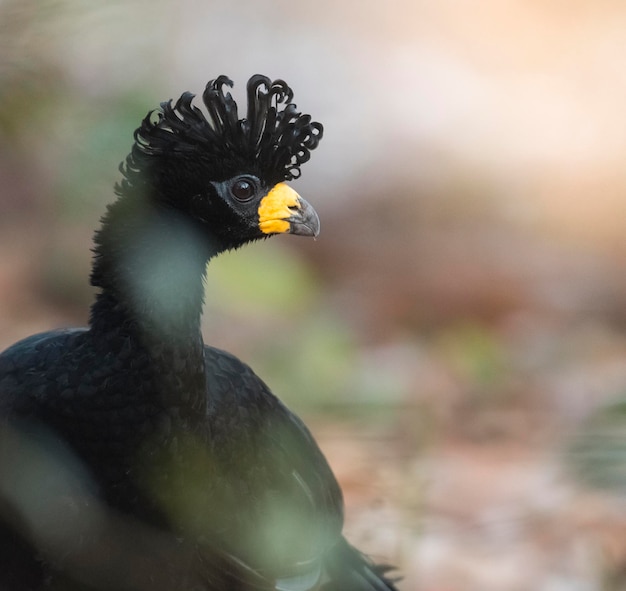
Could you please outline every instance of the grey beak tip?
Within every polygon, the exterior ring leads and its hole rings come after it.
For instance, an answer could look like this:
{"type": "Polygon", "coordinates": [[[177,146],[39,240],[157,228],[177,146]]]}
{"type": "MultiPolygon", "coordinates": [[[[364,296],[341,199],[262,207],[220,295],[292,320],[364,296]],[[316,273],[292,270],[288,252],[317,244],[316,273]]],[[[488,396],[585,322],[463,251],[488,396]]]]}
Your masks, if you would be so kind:
{"type": "Polygon", "coordinates": [[[320,222],[319,217],[314,209],[309,203],[302,199],[300,200],[300,209],[289,219],[290,225],[290,233],[298,235],[316,238],[320,232],[320,222]]]}

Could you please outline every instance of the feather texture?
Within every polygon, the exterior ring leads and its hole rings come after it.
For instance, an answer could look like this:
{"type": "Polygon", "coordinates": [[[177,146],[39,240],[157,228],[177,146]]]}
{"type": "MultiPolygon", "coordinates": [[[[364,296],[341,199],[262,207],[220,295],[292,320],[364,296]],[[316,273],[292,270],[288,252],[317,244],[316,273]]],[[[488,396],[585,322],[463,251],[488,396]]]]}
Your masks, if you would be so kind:
{"type": "Polygon", "coordinates": [[[220,76],[208,83],[202,95],[207,114],[193,104],[194,95],[186,91],[175,103],[171,100],[161,103],[160,109],[149,113],[134,134],[135,142],[129,155],[120,168],[124,178],[117,188],[118,195],[127,192],[131,186],[142,185],[156,166],[163,168],[164,160],[172,166],[182,158],[195,154],[214,167],[214,177],[227,178],[244,169],[248,171],[251,162],[268,177],[270,184],[299,178],[301,165],[309,160],[311,151],[317,147],[323,135],[323,126],[308,115],[300,113],[293,101],[293,92],[284,80],[271,81],[267,76],[255,75],[247,82],[247,108],[245,118],[240,118],[237,104],[227,89],[234,85],[227,76],[220,76]]]}

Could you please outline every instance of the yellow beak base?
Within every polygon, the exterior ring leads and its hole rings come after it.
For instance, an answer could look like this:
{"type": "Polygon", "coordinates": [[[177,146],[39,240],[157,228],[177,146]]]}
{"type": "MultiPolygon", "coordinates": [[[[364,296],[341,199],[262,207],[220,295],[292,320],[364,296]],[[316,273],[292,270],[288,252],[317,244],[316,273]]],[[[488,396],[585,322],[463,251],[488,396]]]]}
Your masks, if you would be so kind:
{"type": "Polygon", "coordinates": [[[319,232],[319,218],[310,204],[300,197],[297,192],[286,184],[281,182],[274,186],[261,201],[258,208],[259,228],[264,234],[287,233],[309,236],[317,236],[319,232]]]}

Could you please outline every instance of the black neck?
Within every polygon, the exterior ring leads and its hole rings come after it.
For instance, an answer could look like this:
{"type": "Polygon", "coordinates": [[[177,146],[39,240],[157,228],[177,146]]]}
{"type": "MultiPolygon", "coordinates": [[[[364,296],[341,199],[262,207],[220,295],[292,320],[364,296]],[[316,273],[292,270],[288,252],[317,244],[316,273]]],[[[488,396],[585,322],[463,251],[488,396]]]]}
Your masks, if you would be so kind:
{"type": "Polygon", "coordinates": [[[149,331],[164,330],[174,338],[180,329],[186,334],[189,328],[198,326],[203,302],[203,282],[207,261],[219,252],[198,227],[173,208],[152,204],[140,198],[122,197],[110,206],[95,237],[94,260],[91,277],[92,285],[99,287],[108,299],[115,298],[143,328],[149,331]]]}
{"type": "MultiPolygon", "coordinates": [[[[182,375],[196,374],[196,380],[200,386],[200,371],[203,379],[203,346],[200,324],[203,302],[203,282],[207,261],[221,249],[212,246],[200,230],[173,209],[148,204],[145,200],[122,197],[110,206],[95,237],[94,261],[90,283],[101,290],[92,307],[90,320],[92,331],[99,333],[104,341],[128,341],[141,348],[152,357],[154,366],[162,368],[164,375],[180,381],[182,375]]],[[[164,383],[164,391],[169,390],[168,385],[164,383]]]]}

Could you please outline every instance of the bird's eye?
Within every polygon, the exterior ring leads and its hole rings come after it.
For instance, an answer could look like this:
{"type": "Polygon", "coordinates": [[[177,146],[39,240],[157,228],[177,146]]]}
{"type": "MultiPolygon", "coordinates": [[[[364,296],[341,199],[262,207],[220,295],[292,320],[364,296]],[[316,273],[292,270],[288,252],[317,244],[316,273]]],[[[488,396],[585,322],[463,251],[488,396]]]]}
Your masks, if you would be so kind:
{"type": "Polygon", "coordinates": [[[239,179],[232,184],[231,190],[231,194],[239,201],[247,201],[251,199],[255,194],[255,186],[253,182],[249,179],[239,179]]]}

